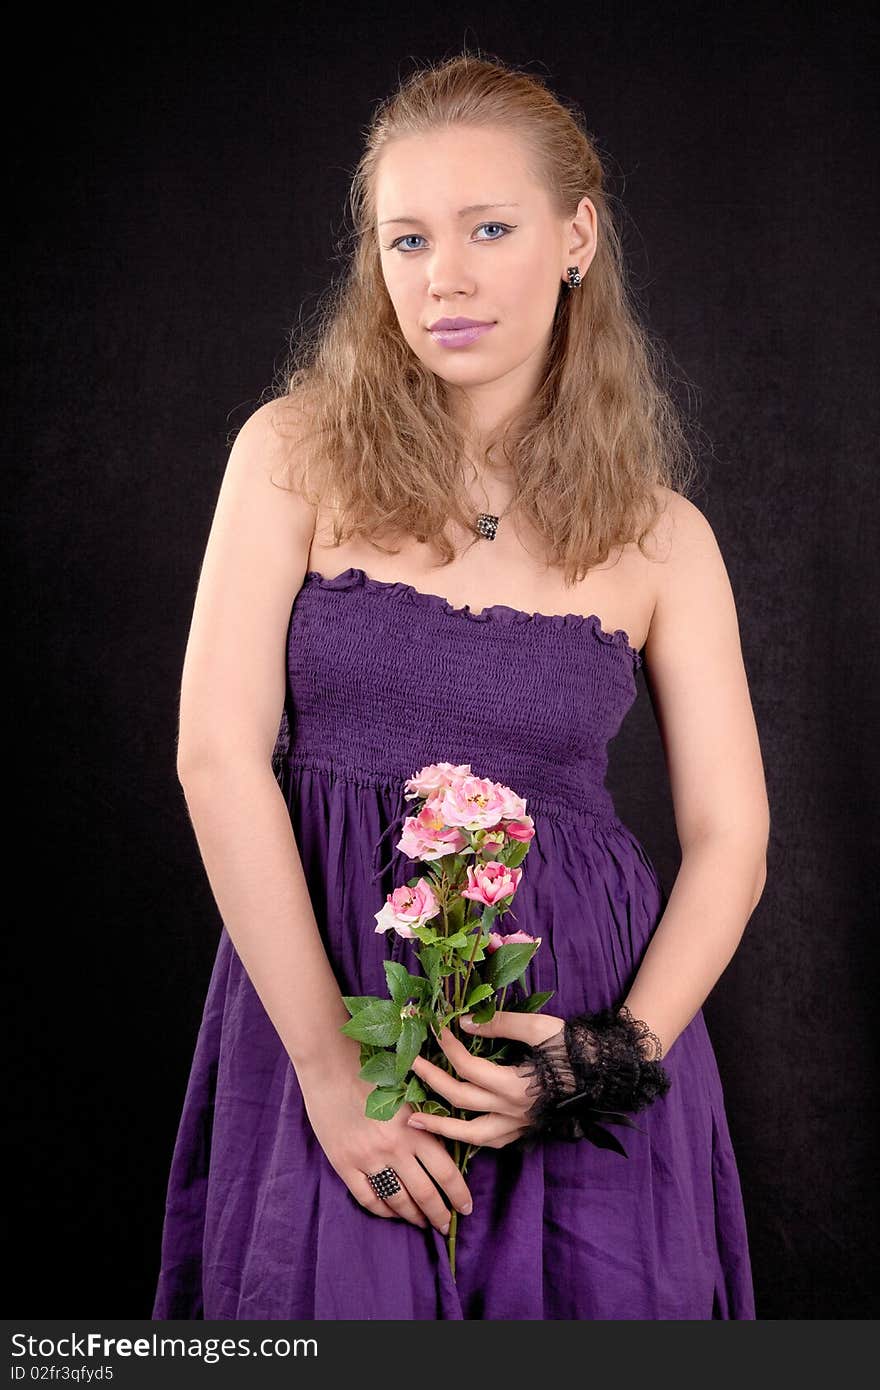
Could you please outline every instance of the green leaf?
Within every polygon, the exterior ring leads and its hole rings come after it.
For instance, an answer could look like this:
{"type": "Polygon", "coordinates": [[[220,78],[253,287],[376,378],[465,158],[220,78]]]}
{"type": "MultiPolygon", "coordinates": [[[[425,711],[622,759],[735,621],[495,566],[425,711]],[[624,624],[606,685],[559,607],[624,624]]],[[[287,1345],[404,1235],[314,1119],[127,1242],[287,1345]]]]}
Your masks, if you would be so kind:
{"type": "Polygon", "coordinates": [[[374,1054],[362,1067],[359,1074],[361,1079],[371,1082],[379,1086],[395,1087],[398,1080],[396,1053],[383,1049],[374,1054]]]}
{"type": "Polygon", "coordinates": [[[532,841],[517,841],[513,842],[509,842],[505,860],[506,864],[511,867],[519,867],[529,850],[532,841]]]}
{"type": "Polygon", "coordinates": [[[473,1009],[472,1013],[476,1022],[481,1023],[487,1022],[494,1016],[496,1009],[494,998],[486,1000],[473,1009]]]}
{"type": "Polygon", "coordinates": [[[396,1078],[399,1082],[404,1079],[427,1036],[427,1024],[420,1018],[408,1017],[401,1021],[401,1031],[396,1046],[396,1078]]]}
{"type": "Polygon", "coordinates": [[[382,1050],[374,1045],[361,1041],[360,1046],[360,1065],[363,1066],[378,1052],[382,1050]]]}
{"type": "Polygon", "coordinates": [[[376,996],[342,996],[343,1001],[351,1015],[355,1014],[376,1000],[376,996]]]}
{"type": "Polygon", "coordinates": [[[408,997],[416,999],[420,1003],[424,1003],[429,996],[431,991],[431,982],[425,977],[408,974],[408,997]]]}
{"type": "Polygon", "coordinates": [[[515,981],[524,971],[538,947],[536,942],[531,943],[515,943],[502,946],[492,953],[485,968],[485,974],[488,982],[497,990],[515,981]]]}
{"type": "Polygon", "coordinates": [[[382,962],[391,999],[400,1007],[405,1003],[408,997],[405,988],[405,982],[408,977],[408,972],[405,966],[393,959],[387,959],[382,962]]]}
{"type": "Polygon", "coordinates": [[[448,936],[445,943],[448,948],[457,949],[472,946],[472,940],[470,936],[463,931],[459,931],[452,935],[448,936]]]}
{"type": "Polygon", "coordinates": [[[402,1025],[399,1006],[392,1000],[373,999],[339,1030],[353,1038],[383,1046],[395,1045],[400,1034],[402,1025]]]}
{"type": "Polygon", "coordinates": [[[395,1003],[400,1007],[413,997],[422,1003],[429,991],[430,981],[423,976],[412,975],[401,963],[390,959],[383,962],[390,994],[395,1003]]]}
{"type": "Polygon", "coordinates": [[[409,1080],[404,1096],[405,1101],[411,1103],[417,1102],[420,1103],[427,1099],[427,1093],[420,1080],[417,1075],[412,1075],[409,1080]]]}
{"type": "Polygon", "coordinates": [[[542,1008],[545,1003],[554,995],[555,990],[533,993],[520,1003],[507,1006],[523,1012],[535,1012],[542,1008]]]}
{"type": "Polygon", "coordinates": [[[467,901],[460,897],[456,897],[447,909],[447,925],[450,935],[461,930],[464,924],[465,912],[467,901]]]}
{"type": "Polygon", "coordinates": [[[489,997],[494,993],[494,989],[492,985],[484,983],[479,983],[470,990],[464,1009],[469,1010],[477,1003],[489,997]]]}
{"type": "Polygon", "coordinates": [[[429,945],[424,945],[417,953],[422,970],[432,985],[436,985],[441,957],[439,948],[429,945]]]}
{"type": "Polygon", "coordinates": [[[425,943],[430,945],[442,939],[437,930],[426,925],[412,927],[416,938],[425,943]]]}
{"type": "Polygon", "coordinates": [[[404,1090],[401,1086],[393,1089],[380,1087],[369,1093],[366,1101],[365,1112],[368,1117],[378,1120],[390,1120],[397,1112],[404,1100],[404,1090]]]}
{"type": "Polygon", "coordinates": [[[422,1109],[428,1113],[438,1115],[449,1116],[451,1112],[448,1107],[441,1102],[430,1099],[423,1104],[422,1109]]]}

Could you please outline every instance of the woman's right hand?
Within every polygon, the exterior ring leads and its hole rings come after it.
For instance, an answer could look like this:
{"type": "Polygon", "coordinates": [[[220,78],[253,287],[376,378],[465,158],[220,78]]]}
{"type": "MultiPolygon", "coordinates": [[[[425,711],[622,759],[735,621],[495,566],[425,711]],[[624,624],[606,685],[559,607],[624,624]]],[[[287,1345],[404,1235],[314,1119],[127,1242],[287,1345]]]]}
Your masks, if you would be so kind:
{"type": "Polygon", "coordinates": [[[359,1203],[379,1217],[401,1218],[425,1229],[429,1221],[443,1234],[451,1216],[432,1177],[461,1214],[467,1214],[473,1205],[470,1191],[446,1144],[431,1133],[415,1131],[406,1123],[414,1108],[405,1102],[390,1121],[371,1120],[365,1113],[366,1098],[375,1086],[360,1079],[360,1049],[358,1043],[350,1053],[343,1053],[344,1061],[322,1067],[319,1073],[297,1073],[309,1121],[329,1162],[359,1203]],[[385,1199],[377,1196],[366,1176],[390,1165],[400,1178],[401,1190],[385,1199]]]}

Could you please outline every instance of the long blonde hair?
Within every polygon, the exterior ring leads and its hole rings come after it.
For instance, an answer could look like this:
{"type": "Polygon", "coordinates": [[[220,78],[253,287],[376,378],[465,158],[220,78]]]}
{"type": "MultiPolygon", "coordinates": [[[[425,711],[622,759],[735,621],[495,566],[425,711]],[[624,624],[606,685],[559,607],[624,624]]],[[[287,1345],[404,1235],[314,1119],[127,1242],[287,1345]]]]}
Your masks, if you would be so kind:
{"type": "Polygon", "coordinates": [[[598,213],[598,247],[582,283],[574,292],[561,282],[544,379],[528,408],[506,427],[500,446],[514,482],[512,509],[523,509],[544,546],[546,562],[561,569],[568,584],[577,583],[615,547],[637,539],[640,549],[660,511],[657,484],[685,494],[695,471],[694,457],[666,384],[667,369],[630,303],[620,238],[611,213],[602,163],[579,109],[557,99],[542,79],[501,62],[465,52],[415,71],[375,110],[350,190],[354,245],[345,274],[326,293],[312,324],[293,344],[274,392],[296,415],[302,473],[287,470],[287,483],[301,488],[313,501],[333,499],[335,545],[363,536],[384,553],[398,554],[401,537],[414,536],[433,545],[443,565],[457,556],[446,529],[450,518],[472,531],[473,513],[464,485],[465,440],[450,411],[446,383],[415,357],[401,332],[381,271],[375,200],[377,165],[390,140],[453,125],[496,127],[519,134],[559,217],[573,215],[582,196],[589,195],[598,213]]]}

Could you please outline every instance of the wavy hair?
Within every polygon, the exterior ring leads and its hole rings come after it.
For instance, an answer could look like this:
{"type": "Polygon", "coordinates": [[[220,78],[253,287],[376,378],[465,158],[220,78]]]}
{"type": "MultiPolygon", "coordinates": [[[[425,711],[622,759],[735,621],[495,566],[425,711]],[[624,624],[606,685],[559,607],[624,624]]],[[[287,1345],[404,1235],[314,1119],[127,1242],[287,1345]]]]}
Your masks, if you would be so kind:
{"type": "Polygon", "coordinates": [[[580,109],[557,98],[542,79],[496,60],[464,52],[444,61],[421,66],[376,107],[350,189],[353,246],[343,277],[322,296],[311,327],[292,335],[288,357],[272,391],[296,413],[303,469],[293,482],[292,450],[286,477],[315,503],[326,500],[334,508],[334,546],[361,536],[386,553],[396,554],[407,535],[432,544],[444,566],[457,556],[446,528],[451,517],[469,532],[474,522],[465,487],[465,440],[450,411],[446,383],[416,357],[402,335],[382,274],[375,202],[377,167],[390,141],[452,126],[500,127],[525,141],[532,168],[560,217],[573,216],[582,197],[588,194],[598,214],[598,247],[581,285],[574,291],[561,281],[543,380],[530,402],[482,452],[490,472],[489,450],[500,447],[512,479],[511,513],[523,510],[545,549],[545,559],[575,585],[616,546],[636,540],[640,548],[661,511],[658,485],[685,494],[692,480],[695,461],[671,395],[662,352],[650,339],[630,301],[622,249],[601,160],[580,109]]]}

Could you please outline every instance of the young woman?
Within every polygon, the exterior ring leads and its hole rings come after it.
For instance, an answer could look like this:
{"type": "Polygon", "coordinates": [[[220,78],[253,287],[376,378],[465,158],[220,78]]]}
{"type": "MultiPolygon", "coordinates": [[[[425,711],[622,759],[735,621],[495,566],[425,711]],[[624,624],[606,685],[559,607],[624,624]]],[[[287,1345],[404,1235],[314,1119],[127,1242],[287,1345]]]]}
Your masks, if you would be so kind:
{"type": "Polygon", "coordinates": [[[734,953],[764,885],[769,809],[730,584],[711,526],[685,495],[692,461],[653,354],[632,310],[600,160],[580,118],[535,77],[468,53],[413,74],[376,112],[354,183],[355,248],[348,273],[281,393],[251,415],[231,451],[201,572],[182,682],[178,772],[223,926],[173,1154],[154,1319],[754,1319],[747,1227],[718,1070],[701,1007],[734,953]],[[409,941],[375,930],[375,913],[414,869],[396,845],[406,778],[430,763],[462,764],[524,796],[536,833],[516,900],[517,927],[541,938],[522,989],[554,992],[538,1014],[502,1009],[481,1033],[520,1042],[520,1066],[476,1058],[449,1028],[442,1037],[448,1069],[418,1058],[414,1072],[470,1119],[421,1114],[405,1103],[390,1122],[367,1118],[358,1043],[339,1030],[350,1019],[342,995],[387,994],[383,961],[413,963],[409,941]],[[618,816],[604,782],[608,749],[636,695],[639,668],[647,680],[665,751],[683,859],[668,897],[644,848],[618,816]],[[640,1112],[621,1153],[591,1142],[575,1108],[557,1108],[579,1086],[613,1110],[640,1112]],[[455,1137],[479,1146],[463,1177],[450,1155],[455,1137]],[[454,1282],[443,1234],[453,1208],[459,1212],[454,1282]]]}

